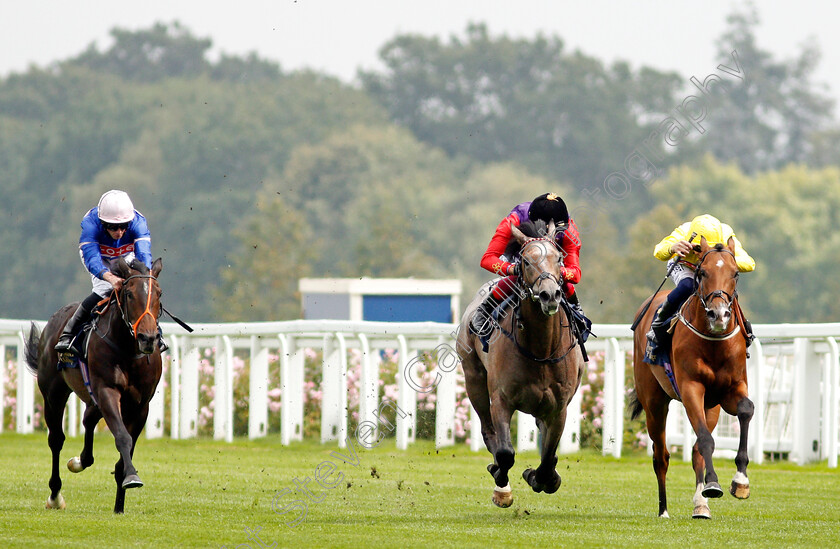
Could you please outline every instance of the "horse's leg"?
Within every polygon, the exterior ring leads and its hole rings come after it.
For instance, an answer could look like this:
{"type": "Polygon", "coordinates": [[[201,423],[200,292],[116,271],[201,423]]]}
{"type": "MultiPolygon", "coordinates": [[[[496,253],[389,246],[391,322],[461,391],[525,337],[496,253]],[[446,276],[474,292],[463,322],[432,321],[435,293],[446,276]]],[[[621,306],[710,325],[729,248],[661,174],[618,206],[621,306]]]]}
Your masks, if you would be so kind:
{"type": "Polygon", "coordinates": [[[706,411],[704,406],[705,388],[702,383],[689,381],[681,385],[682,399],[688,418],[697,437],[696,448],[705,465],[705,476],[697,481],[706,483],[701,492],[705,498],[717,498],[722,496],[723,492],[718,482],[718,478],[713,465],[712,454],[714,450],[715,444],[706,420],[706,411]]]}
{"type": "Polygon", "coordinates": [[[132,437],[124,423],[121,410],[121,394],[114,388],[107,387],[99,391],[98,399],[100,409],[105,420],[115,439],[115,445],[120,455],[115,471],[115,479],[122,488],[129,488],[143,486],[131,461],[132,437]]]}
{"type": "Polygon", "coordinates": [[[666,427],[670,398],[658,385],[657,381],[653,379],[655,395],[644,405],[647,430],[653,445],[653,452],[652,461],[658,488],[658,501],[659,505],[658,516],[662,518],[670,518],[667,508],[667,502],[666,479],[670,461],[670,454],[666,442],[666,427]]]}
{"type": "MultiPolygon", "coordinates": [[[[122,471],[123,459],[122,456],[115,467],[115,480],[117,486],[117,490],[115,500],[114,514],[124,514],[125,496],[126,488],[140,487],[144,484],[135,473],[134,477],[136,481],[132,482],[128,476],[123,477],[117,476],[116,471],[122,471]]],[[[132,459],[137,440],[145,425],[147,419],[149,408],[147,403],[136,418],[132,419],[126,418],[126,427],[131,437],[131,443],[130,456],[132,459]]]]}
{"type": "Polygon", "coordinates": [[[510,422],[513,410],[508,404],[503,396],[497,393],[491,400],[491,412],[493,428],[496,434],[497,444],[494,454],[494,464],[488,467],[495,480],[496,485],[492,499],[493,503],[500,507],[506,508],[512,504],[513,498],[509,480],[508,473],[515,461],[515,454],[510,435],[510,422]]]}
{"type": "Polygon", "coordinates": [[[754,405],[747,395],[746,383],[742,383],[735,393],[724,401],[723,406],[727,412],[738,417],[740,428],[739,445],[735,460],[737,470],[730,487],[730,493],[737,498],[742,499],[748,498],[750,494],[749,481],[747,475],[747,466],[749,462],[748,453],[748,435],[749,425],[754,412],[754,405]]]}
{"type": "Polygon", "coordinates": [[[103,416],[98,406],[91,403],[86,406],[83,419],[83,425],[85,430],[84,441],[84,446],[80,456],[72,458],[67,464],[68,468],[71,472],[78,473],[89,467],[94,463],[93,450],[93,441],[96,425],[103,416]]]}
{"type": "Polygon", "coordinates": [[[645,412],[645,417],[647,432],[652,441],[653,457],[652,462],[658,486],[658,501],[659,505],[658,516],[662,518],[670,518],[667,509],[666,478],[669,466],[670,456],[666,443],[666,423],[671,399],[661,387],[649,365],[641,361],[641,348],[638,341],[634,353],[635,360],[634,367],[634,381],[636,392],[636,396],[645,412]]]}
{"type": "MultiPolygon", "coordinates": [[[[694,507],[692,518],[700,518],[711,519],[710,509],[708,505],[708,499],[703,495],[704,483],[705,461],[701,454],[696,442],[692,449],[692,464],[695,475],[695,485],[696,489],[692,500],[694,507]]],[[[717,406],[706,411],[705,418],[707,427],[710,432],[714,430],[718,421],[721,407],[717,406]]]]}
{"type": "Polygon", "coordinates": [[[496,447],[496,436],[493,425],[490,409],[490,401],[487,382],[487,372],[483,365],[479,363],[473,355],[463,360],[462,364],[465,377],[465,387],[469,398],[479,417],[481,425],[481,432],[486,448],[493,455],[496,447]]]}
{"type": "Polygon", "coordinates": [[[63,414],[70,391],[69,387],[56,377],[46,384],[41,386],[41,390],[44,397],[44,415],[48,430],[48,442],[52,456],[52,470],[49,485],[51,493],[46,503],[46,509],[65,509],[66,504],[60,492],[62,485],[59,470],[60,453],[65,440],[63,425],[63,414]]]}
{"type": "Polygon", "coordinates": [[[565,408],[548,422],[538,420],[538,424],[542,436],[541,447],[541,462],[537,469],[526,469],[523,473],[523,477],[535,492],[544,492],[550,495],[558,490],[561,484],[561,476],[556,472],[557,457],[556,453],[565,424],[567,412],[565,408]]]}

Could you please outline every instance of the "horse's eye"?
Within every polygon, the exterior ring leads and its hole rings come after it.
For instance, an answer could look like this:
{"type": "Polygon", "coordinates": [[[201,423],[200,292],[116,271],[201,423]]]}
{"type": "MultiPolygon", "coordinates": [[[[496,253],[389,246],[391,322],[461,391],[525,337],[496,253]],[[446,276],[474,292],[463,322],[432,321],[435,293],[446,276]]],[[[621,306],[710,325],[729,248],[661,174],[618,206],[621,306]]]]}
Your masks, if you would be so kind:
{"type": "Polygon", "coordinates": [[[736,272],[733,277],[736,280],[740,279],[739,278],[739,274],[740,273],[736,272]]]}

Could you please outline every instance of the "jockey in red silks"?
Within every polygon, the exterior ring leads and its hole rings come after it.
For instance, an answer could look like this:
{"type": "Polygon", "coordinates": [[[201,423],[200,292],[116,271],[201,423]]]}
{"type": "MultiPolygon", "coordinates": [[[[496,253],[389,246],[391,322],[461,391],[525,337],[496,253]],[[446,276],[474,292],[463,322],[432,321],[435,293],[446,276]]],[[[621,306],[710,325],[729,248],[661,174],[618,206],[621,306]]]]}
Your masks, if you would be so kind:
{"type": "Polygon", "coordinates": [[[569,216],[566,204],[558,195],[550,193],[540,195],[531,201],[519,204],[500,222],[481,260],[481,267],[493,273],[504,277],[496,283],[477,309],[471,321],[471,327],[478,335],[483,335],[492,330],[493,322],[490,317],[494,308],[514,293],[519,273],[519,258],[507,258],[504,254],[505,250],[512,238],[511,224],[517,227],[526,222],[541,220],[547,223],[554,221],[556,227],[555,240],[564,254],[562,272],[564,294],[573,311],[583,342],[588,336],[591,323],[584,317],[574,285],[581,280],[579,254],[581,243],[579,233],[575,223],[569,216]]]}

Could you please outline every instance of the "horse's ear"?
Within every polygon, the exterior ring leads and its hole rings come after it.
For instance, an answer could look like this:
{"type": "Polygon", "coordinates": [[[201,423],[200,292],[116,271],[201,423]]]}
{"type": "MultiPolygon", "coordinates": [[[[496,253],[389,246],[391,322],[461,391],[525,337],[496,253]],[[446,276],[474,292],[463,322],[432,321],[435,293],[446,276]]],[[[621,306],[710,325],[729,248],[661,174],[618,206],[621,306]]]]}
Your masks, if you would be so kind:
{"type": "Polygon", "coordinates": [[[529,238],[523,233],[511,222],[510,224],[511,230],[512,235],[520,245],[524,245],[522,244],[529,238]]]}
{"type": "Polygon", "coordinates": [[[551,219],[548,224],[547,227],[547,231],[546,238],[552,240],[555,238],[556,232],[556,226],[553,219],[551,219]]]}
{"type": "Polygon", "coordinates": [[[701,236],[700,247],[701,245],[701,253],[705,253],[709,248],[708,242],[704,236],[701,236]]]}
{"type": "Polygon", "coordinates": [[[131,271],[130,267],[123,257],[119,257],[116,266],[116,273],[122,278],[127,278],[131,275],[131,271]]]}
{"type": "Polygon", "coordinates": [[[732,236],[728,239],[727,244],[727,246],[729,250],[733,253],[734,256],[735,252],[735,243],[734,236],[732,236]]]}
{"type": "Polygon", "coordinates": [[[152,265],[151,274],[156,278],[158,277],[160,272],[162,269],[162,258],[157,258],[152,265]]]}

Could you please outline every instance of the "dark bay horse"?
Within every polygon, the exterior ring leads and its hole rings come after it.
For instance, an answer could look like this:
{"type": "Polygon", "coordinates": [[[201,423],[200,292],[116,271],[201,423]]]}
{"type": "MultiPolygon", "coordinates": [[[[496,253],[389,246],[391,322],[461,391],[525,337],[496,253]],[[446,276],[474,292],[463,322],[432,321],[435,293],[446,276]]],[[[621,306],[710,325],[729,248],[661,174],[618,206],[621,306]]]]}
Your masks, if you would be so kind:
{"type": "Polygon", "coordinates": [[[59,473],[60,452],[64,444],[63,415],[67,400],[72,390],[86,405],[83,420],[85,431],[83,449],[79,457],[72,458],[67,464],[70,471],[78,473],[93,464],[93,438],[96,425],[103,417],[114,438],[120,456],[114,471],[117,488],[114,513],[124,513],[125,489],[143,486],[132,461],[136,442],[146,423],[150,402],[161,376],[162,364],[157,341],[158,321],[161,311],[161,289],[157,280],[162,267],[161,258],[154,261],[151,271],[141,262],[135,259],[130,265],[120,258],[114,272],[124,280],[121,290],[112,293],[106,308],[95,320],[87,346],[88,375],[84,376],[80,368],[57,369],[59,359],[54,348],[63,328],[78,304],[67,305],[52,315],[41,334],[33,322],[27,342],[25,354],[28,367],[36,374],[39,387],[44,399],[44,416],[49,432],[48,441],[52,454],[52,472],[49,484],[51,492],[46,505],[47,509],[65,509],[65,501],[60,492],[62,484],[59,473]]]}
{"type": "Polygon", "coordinates": [[[633,418],[645,410],[647,429],[653,443],[653,465],[658,484],[659,516],[667,518],[666,479],[670,455],[667,449],[665,431],[669,403],[673,398],[681,400],[697,439],[692,452],[692,462],[696,478],[696,489],[693,499],[693,518],[711,518],[707,498],[717,498],[723,495],[712,460],[715,444],[711,433],[717,424],[721,409],[738,418],[740,426],[739,446],[735,460],[737,470],[729,492],[739,500],[749,497],[747,438],[749,424],[754,408],[747,391],[746,340],[742,333],[743,321],[737,300],[736,287],[739,273],[735,258],[734,240],[711,247],[701,238],[700,257],[695,274],[697,289],[681,308],[673,331],[671,362],[678,392],[672,387],[663,367],[644,363],[646,335],[659,304],[664,300],[667,292],[657,294],[634,334],[634,364],[635,394],[630,403],[633,418]]]}
{"type": "Polygon", "coordinates": [[[483,440],[495,461],[487,467],[496,482],[492,500],[498,507],[509,507],[513,500],[508,474],[514,463],[515,454],[510,435],[510,423],[513,412],[517,410],[534,416],[541,434],[541,462],[537,469],[525,469],[523,477],[535,492],[554,493],[560,487],[561,479],[555,468],[557,461],[556,453],[566,420],[567,406],[580,384],[584,363],[564,302],[561,277],[562,255],[554,240],[555,226],[531,228],[529,237],[512,225],[513,236],[520,247],[522,271],[517,289],[518,301],[513,311],[506,314],[495,327],[486,350],[476,334],[470,331],[470,320],[481,300],[480,294],[469,304],[461,321],[457,338],[457,351],[462,362],[468,395],[480,418],[483,440]]]}

